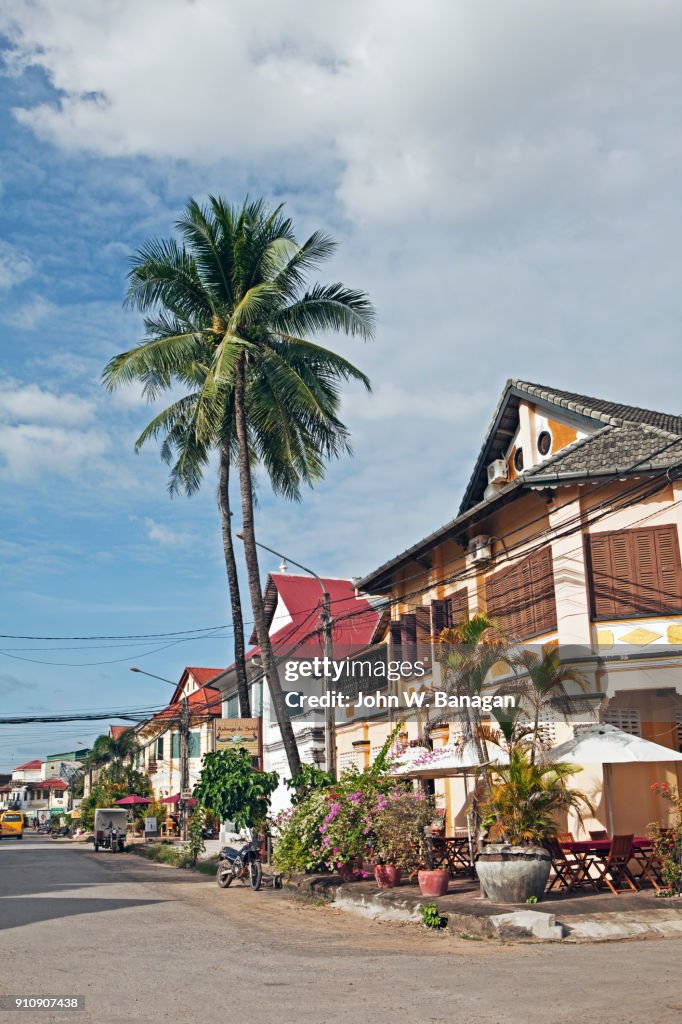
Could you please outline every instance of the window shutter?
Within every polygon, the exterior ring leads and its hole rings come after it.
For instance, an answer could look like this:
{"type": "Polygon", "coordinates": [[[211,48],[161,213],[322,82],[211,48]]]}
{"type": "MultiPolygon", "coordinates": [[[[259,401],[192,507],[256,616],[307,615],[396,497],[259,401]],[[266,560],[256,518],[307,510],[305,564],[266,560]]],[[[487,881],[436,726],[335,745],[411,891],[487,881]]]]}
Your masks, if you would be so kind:
{"type": "Polygon", "coordinates": [[[390,624],[390,656],[391,660],[402,660],[402,629],[400,620],[393,620],[390,624]]]}
{"type": "Polygon", "coordinates": [[[434,636],[438,636],[447,626],[447,601],[443,600],[433,600],[431,603],[431,631],[434,636]]]}
{"type": "Polygon", "coordinates": [[[596,619],[606,619],[615,617],[615,610],[612,585],[613,575],[609,538],[609,534],[594,534],[586,539],[590,578],[590,584],[592,611],[592,617],[596,619]]]}
{"type": "Polygon", "coordinates": [[[544,548],[528,559],[529,565],[530,587],[532,598],[530,605],[531,615],[528,624],[534,634],[539,634],[552,631],[557,628],[557,617],[552,557],[550,548],[544,548]]]}
{"type": "Polygon", "coordinates": [[[633,617],[645,615],[667,615],[682,611],[682,571],[677,528],[673,525],[595,534],[586,539],[592,612],[592,617],[597,620],[633,617]]]}
{"type": "Polygon", "coordinates": [[[402,616],[401,623],[402,655],[405,660],[412,661],[416,660],[417,640],[417,626],[416,615],[413,613],[407,613],[402,616]]]}
{"type": "Polygon", "coordinates": [[[450,625],[454,627],[459,626],[464,618],[468,616],[468,591],[466,587],[462,587],[447,598],[449,610],[450,625]]]}
{"type": "Polygon", "coordinates": [[[494,574],[486,580],[486,597],[488,614],[497,620],[514,637],[521,639],[555,630],[557,626],[557,617],[551,549],[548,547],[534,553],[515,565],[494,574]]]}

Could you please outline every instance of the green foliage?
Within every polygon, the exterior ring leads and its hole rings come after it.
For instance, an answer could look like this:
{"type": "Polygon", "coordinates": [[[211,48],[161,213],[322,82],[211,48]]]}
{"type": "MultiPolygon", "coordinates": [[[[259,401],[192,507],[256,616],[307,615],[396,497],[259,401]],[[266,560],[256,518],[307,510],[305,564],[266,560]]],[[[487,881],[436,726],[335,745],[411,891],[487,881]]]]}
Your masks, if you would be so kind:
{"type": "Polygon", "coordinates": [[[556,835],[557,828],[556,816],[569,810],[575,811],[581,821],[583,808],[592,810],[589,800],[584,794],[566,785],[568,779],[581,770],[578,766],[558,763],[535,764],[530,759],[528,746],[518,746],[512,750],[509,765],[496,765],[491,770],[491,794],[484,807],[484,823],[489,826],[494,825],[504,841],[514,845],[541,844],[544,839],[556,835]]]}
{"type": "Polygon", "coordinates": [[[682,891],[682,796],[667,783],[654,783],[651,788],[661,797],[673,805],[672,819],[667,829],[661,829],[658,822],[649,825],[649,833],[654,843],[654,852],[661,865],[661,874],[667,888],[658,891],[657,896],[668,896],[679,895],[682,891]]]}
{"type": "Polygon", "coordinates": [[[273,858],[276,867],[282,872],[289,875],[299,872],[313,872],[324,869],[325,859],[320,847],[320,828],[328,809],[328,790],[310,790],[296,807],[284,811],[271,821],[271,829],[275,839],[273,858]]]}
{"type": "Polygon", "coordinates": [[[192,866],[192,858],[190,850],[187,846],[174,845],[169,843],[152,843],[148,844],[137,844],[129,847],[128,851],[149,860],[182,868],[192,866]]]}
{"type": "Polygon", "coordinates": [[[411,789],[396,787],[385,795],[381,794],[377,799],[375,813],[372,820],[373,848],[374,859],[379,862],[398,865],[405,874],[414,874],[424,862],[424,828],[432,822],[435,812],[433,799],[411,789]]]}
{"type": "Polygon", "coordinates": [[[202,834],[204,822],[202,810],[199,807],[191,817],[188,826],[188,848],[190,856],[190,863],[195,866],[199,857],[205,850],[205,842],[202,834]]]}
{"type": "Polygon", "coordinates": [[[285,785],[290,791],[291,804],[296,808],[313,790],[328,789],[332,784],[332,778],[329,772],[325,771],[310,763],[302,763],[300,771],[294,776],[285,780],[285,785]]]}
{"type": "Polygon", "coordinates": [[[525,903],[529,905],[533,905],[537,903],[538,901],[538,897],[536,896],[529,896],[525,901],[525,903]]]}
{"type": "MultiPolygon", "coordinates": [[[[81,822],[86,829],[92,829],[94,825],[94,812],[98,807],[113,807],[117,800],[134,793],[140,796],[152,797],[151,783],[147,774],[136,770],[130,765],[112,764],[99,772],[99,776],[88,797],[82,800],[79,809],[81,813],[81,822]]],[[[153,812],[149,810],[147,805],[137,805],[131,809],[136,820],[153,812]]],[[[165,808],[160,813],[161,817],[165,817],[165,808]]]]}
{"type": "Polygon", "coordinates": [[[422,922],[427,928],[434,929],[441,929],[446,925],[447,919],[440,914],[435,903],[432,902],[422,905],[420,911],[422,922]]]}
{"type": "Polygon", "coordinates": [[[251,755],[243,748],[212,752],[204,755],[200,780],[194,790],[194,796],[202,806],[217,815],[219,819],[232,821],[237,829],[262,827],[266,819],[270,798],[278,784],[277,772],[263,772],[253,767],[251,755]]]}

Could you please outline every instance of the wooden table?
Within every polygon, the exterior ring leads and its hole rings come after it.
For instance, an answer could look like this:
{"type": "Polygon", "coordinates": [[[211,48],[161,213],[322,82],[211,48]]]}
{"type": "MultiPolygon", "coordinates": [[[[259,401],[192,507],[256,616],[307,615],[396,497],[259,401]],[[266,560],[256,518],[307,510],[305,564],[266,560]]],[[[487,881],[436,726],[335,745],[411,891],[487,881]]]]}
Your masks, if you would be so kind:
{"type": "MultiPolygon", "coordinates": [[[[612,839],[607,837],[603,839],[580,840],[560,843],[563,850],[573,856],[583,870],[583,880],[578,882],[578,885],[589,884],[589,875],[590,857],[598,856],[602,857],[610,851],[612,839]]],[[[655,888],[659,888],[659,877],[655,869],[657,859],[654,849],[653,840],[646,836],[635,836],[633,840],[632,858],[638,866],[639,870],[635,877],[641,880],[649,880],[655,888]]]]}
{"type": "Polygon", "coordinates": [[[474,873],[471,842],[467,834],[441,837],[432,836],[432,846],[434,857],[434,868],[446,864],[450,875],[466,874],[472,877],[474,873]]]}

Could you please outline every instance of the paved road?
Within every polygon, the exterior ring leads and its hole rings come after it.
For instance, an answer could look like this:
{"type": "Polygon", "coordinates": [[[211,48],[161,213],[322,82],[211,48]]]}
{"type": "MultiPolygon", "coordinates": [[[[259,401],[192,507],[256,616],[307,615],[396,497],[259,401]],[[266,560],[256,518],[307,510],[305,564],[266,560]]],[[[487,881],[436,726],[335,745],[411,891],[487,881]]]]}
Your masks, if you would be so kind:
{"type": "Polygon", "coordinates": [[[239,886],[221,892],[209,878],[143,862],[131,855],[113,855],[49,839],[28,837],[22,842],[3,840],[0,844],[0,993],[86,995],[86,1011],[69,1014],[0,1012],[0,1021],[53,1021],[98,1022],[173,1021],[182,1024],[228,1021],[237,1024],[337,1024],[366,1019],[375,1024],[529,1024],[594,1020],[601,1024],[682,1023],[682,996],[679,985],[682,939],[590,946],[503,946],[428,933],[416,927],[374,923],[328,908],[292,902],[286,895],[265,890],[256,894],[239,886]]]}

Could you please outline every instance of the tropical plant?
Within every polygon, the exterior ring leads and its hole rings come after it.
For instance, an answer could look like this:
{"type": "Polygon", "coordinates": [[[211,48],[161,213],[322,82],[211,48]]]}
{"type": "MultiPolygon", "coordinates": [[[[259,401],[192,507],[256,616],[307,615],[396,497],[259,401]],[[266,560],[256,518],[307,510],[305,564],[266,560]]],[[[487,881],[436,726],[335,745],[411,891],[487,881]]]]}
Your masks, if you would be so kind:
{"type": "Polygon", "coordinates": [[[682,796],[666,782],[652,784],[651,789],[672,805],[672,814],[667,828],[661,828],[659,821],[648,825],[649,834],[653,841],[655,855],[660,865],[661,876],[666,886],[658,895],[673,896],[682,893],[682,796]]]}
{"type": "Polygon", "coordinates": [[[540,844],[546,839],[556,835],[558,828],[557,816],[570,811],[575,812],[582,823],[583,809],[593,810],[586,795],[567,785],[568,780],[582,769],[575,765],[556,763],[533,763],[528,746],[519,745],[512,749],[509,764],[490,766],[491,788],[489,797],[483,807],[484,824],[489,827],[494,826],[501,840],[514,846],[540,844]]]}
{"type": "Polygon", "coordinates": [[[373,855],[376,863],[395,864],[406,874],[413,874],[424,865],[424,829],[434,820],[435,808],[433,799],[420,792],[397,785],[386,794],[380,794],[377,799],[372,824],[374,838],[373,855]]]}
{"type": "MultiPolygon", "coordinates": [[[[137,770],[130,764],[121,765],[117,763],[112,763],[101,771],[88,796],[83,799],[79,806],[82,824],[86,828],[92,828],[94,824],[94,812],[99,807],[112,807],[117,800],[134,793],[140,796],[153,797],[151,783],[148,775],[137,770]]],[[[149,813],[147,805],[140,805],[144,810],[144,814],[149,813]]],[[[135,808],[133,813],[140,814],[139,808],[135,808]]]]}
{"type": "MultiPolygon", "coordinates": [[[[238,598],[229,516],[229,467],[234,460],[239,466],[243,536],[252,609],[264,668],[292,776],[300,770],[300,760],[269,638],[261,589],[254,524],[253,462],[263,464],[275,489],[296,499],[302,483],[312,484],[323,475],[325,459],[350,451],[347,430],[338,418],[339,383],[353,379],[370,387],[366,377],[348,361],[309,340],[321,332],[338,331],[367,338],[372,335],[374,311],[366,295],[339,284],[305,287],[306,276],[332,255],[334,241],[317,231],[302,245],[297,245],[292,224],[279,207],[270,213],[261,200],[233,207],[222,199],[211,197],[207,208],[191,200],[176,226],[183,240],[151,241],[137,253],[129,276],[128,303],[146,314],[147,341],[111,360],[103,373],[107,388],[140,380],[149,399],[176,383],[190,392],[154,419],[138,441],[138,446],[161,433],[165,437],[162,453],[170,462],[177,455],[170,479],[189,490],[198,488],[210,448],[218,448],[220,456],[222,526],[232,602],[238,598]]],[[[237,667],[241,698],[246,679],[241,650],[237,667]]]]}
{"type": "Polygon", "coordinates": [[[568,721],[577,701],[570,691],[570,683],[584,693],[588,683],[581,673],[569,666],[562,665],[558,647],[552,647],[539,654],[528,647],[522,647],[511,657],[511,664],[519,679],[507,691],[518,694],[523,705],[529,707],[532,733],[530,752],[531,761],[535,761],[542,742],[540,721],[544,711],[552,710],[568,721]]]}
{"type": "Polygon", "coordinates": [[[310,792],[321,789],[328,790],[333,783],[332,775],[314,764],[308,763],[301,763],[301,769],[297,775],[289,779],[285,779],[285,786],[289,789],[292,806],[297,807],[310,792]]]}
{"type": "Polygon", "coordinates": [[[264,772],[253,767],[251,755],[243,747],[207,753],[202,760],[202,770],[198,784],[194,788],[194,796],[201,805],[218,816],[220,820],[230,820],[238,830],[247,828],[256,829],[262,828],[267,816],[271,795],[277,787],[279,778],[277,772],[264,772]]]}
{"type": "Polygon", "coordinates": [[[420,911],[422,922],[425,927],[432,929],[443,929],[447,924],[447,918],[441,915],[437,909],[437,905],[432,901],[421,906],[420,911]]]}
{"type": "Polygon", "coordinates": [[[114,774],[121,769],[125,763],[131,761],[139,746],[136,734],[133,728],[127,728],[116,738],[109,734],[102,734],[95,739],[85,763],[86,770],[90,771],[94,768],[98,768],[105,765],[111,766],[114,774]]]}
{"type": "Polygon", "coordinates": [[[205,841],[203,836],[204,820],[204,815],[201,808],[196,808],[189,821],[187,836],[188,838],[188,849],[190,856],[190,865],[195,866],[201,853],[205,852],[205,841]]]}

